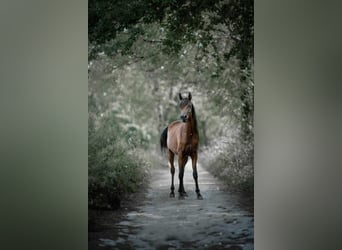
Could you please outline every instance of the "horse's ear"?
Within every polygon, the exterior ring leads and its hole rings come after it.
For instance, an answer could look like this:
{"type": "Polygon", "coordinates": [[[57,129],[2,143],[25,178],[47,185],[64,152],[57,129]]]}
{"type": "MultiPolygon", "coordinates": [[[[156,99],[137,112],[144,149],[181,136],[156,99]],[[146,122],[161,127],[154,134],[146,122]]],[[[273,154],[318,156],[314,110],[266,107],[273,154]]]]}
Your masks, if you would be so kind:
{"type": "Polygon", "coordinates": [[[179,93],[179,99],[182,100],[183,99],[181,93],[179,93]]]}
{"type": "Polygon", "coordinates": [[[192,97],[191,92],[189,92],[188,97],[189,102],[190,101],[192,97]]]}

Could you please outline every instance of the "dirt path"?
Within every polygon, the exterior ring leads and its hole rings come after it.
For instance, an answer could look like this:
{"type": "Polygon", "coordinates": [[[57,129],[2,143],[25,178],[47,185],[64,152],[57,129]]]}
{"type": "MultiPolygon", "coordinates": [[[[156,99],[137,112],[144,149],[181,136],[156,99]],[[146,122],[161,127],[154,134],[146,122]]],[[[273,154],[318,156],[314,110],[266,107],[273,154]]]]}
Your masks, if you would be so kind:
{"type": "MultiPolygon", "coordinates": [[[[150,185],[147,191],[146,197],[136,209],[130,211],[112,225],[107,232],[90,233],[89,249],[254,249],[254,221],[253,212],[243,207],[240,202],[238,196],[223,191],[221,183],[200,166],[198,166],[199,182],[203,200],[196,200],[195,187],[193,179],[191,166],[189,161],[185,169],[184,183],[188,196],[183,201],[177,198],[169,198],[170,186],[170,174],[167,168],[154,170],[150,185]]],[[[175,178],[176,191],[178,189],[178,178],[175,178]]],[[[175,177],[178,176],[177,170],[175,177]]]]}

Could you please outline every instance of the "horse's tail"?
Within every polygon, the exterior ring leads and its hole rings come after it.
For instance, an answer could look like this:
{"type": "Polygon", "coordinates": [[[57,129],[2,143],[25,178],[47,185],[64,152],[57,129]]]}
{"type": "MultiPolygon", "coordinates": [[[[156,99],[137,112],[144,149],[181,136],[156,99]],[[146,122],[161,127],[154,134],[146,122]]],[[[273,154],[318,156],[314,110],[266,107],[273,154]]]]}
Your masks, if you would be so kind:
{"type": "Polygon", "coordinates": [[[161,151],[164,152],[165,150],[166,148],[167,150],[167,139],[168,127],[166,127],[163,131],[160,138],[160,143],[161,151]]]}

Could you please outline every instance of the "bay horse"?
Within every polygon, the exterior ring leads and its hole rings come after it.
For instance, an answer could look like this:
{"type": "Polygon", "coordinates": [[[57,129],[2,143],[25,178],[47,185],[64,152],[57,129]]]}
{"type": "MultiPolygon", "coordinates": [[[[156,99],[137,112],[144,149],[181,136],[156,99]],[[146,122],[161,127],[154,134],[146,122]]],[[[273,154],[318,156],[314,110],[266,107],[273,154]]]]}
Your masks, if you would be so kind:
{"type": "Polygon", "coordinates": [[[184,169],[190,155],[192,161],[193,177],[195,182],[197,197],[197,199],[203,199],[199,189],[198,182],[197,163],[198,155],[199,135],[197,125],[196,115],[194,106],[191,101],[192,97],[191,93],[189,91],[188,97],[183,98],[180,92],[179,94],[179,105],[181,112],[180,120],[174,121],[167,127],[163,131],[160,138],[161,151],[168,149],[168,159],[170,164],[171,180],[171,188],[170,197],[175,197],[174,190],[174,176],[175,172],[174,161],[174,154],[178,155],[179,175],[179,188],[178,190],[180,199],[184,199],[187,194],[184,189],[183,179],[184,175],[184,169]]]}

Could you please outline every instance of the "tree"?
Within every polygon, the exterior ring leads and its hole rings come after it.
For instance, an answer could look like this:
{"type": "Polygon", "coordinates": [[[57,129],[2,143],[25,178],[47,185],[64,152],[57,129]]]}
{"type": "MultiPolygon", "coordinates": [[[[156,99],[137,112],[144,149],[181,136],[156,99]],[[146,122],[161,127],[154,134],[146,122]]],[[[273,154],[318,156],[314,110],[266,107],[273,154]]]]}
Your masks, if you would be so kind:
{"type": "Polygon", "coordinates": [[[192,43],[201,45],[204,52],[209,45],[215,47],[215,39],[212,32],[219,32],[226,40],[231,45],[229,49],[223,53],[224,58],[227,60],[235,55],[241,62],[241,68],[245,68],[250,66],[253,55],[253,48],[254,26],[253,18],[254,14],[254,4],[253,0],[205,0],[201,1],[181,0],[166,0],[162,1],[152,0],[134,0],[130,1],[122,0],[90,0],[88,12],[89,16],[88,26],[90,43],[98,45],[115,39],[118,33],[125,31],[128,35],[127,40],[123,43],[112,44],[113,51],[117,51],[118,49],[129,50],[138,37],[144,34],[144,30],[140,24],[159,23],[161,27],[165,30],[165,34],[160,40],[151,40],[151,42],[161,42],[164,46],[164,51],[170,53],[179,53],[185,44],[192,43]]]}

